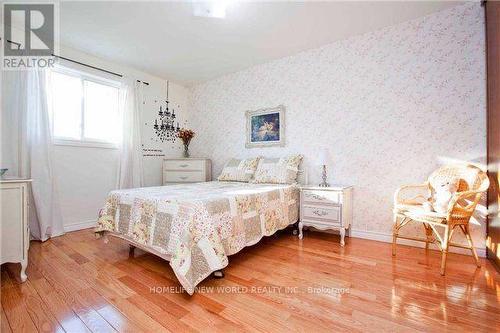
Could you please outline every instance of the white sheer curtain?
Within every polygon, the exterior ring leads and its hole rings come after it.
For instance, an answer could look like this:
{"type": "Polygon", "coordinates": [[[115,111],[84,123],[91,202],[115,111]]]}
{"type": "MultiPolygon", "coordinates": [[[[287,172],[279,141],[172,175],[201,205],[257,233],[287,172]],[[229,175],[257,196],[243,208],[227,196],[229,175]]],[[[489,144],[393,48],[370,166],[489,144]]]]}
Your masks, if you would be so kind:
{"type": "Polygon", "coordinates": [[[30,214],[30,231],[32,238],[43,241],[49,238],[63,234],[64,230],[53,169],[52,134],[50,125],[47,93],[48,89],[47,70],[34,70],[19,71],[3,75],[4,92],[2,104],[3,111],[8,117],[16,122],[10,124],[9,128],[3,124],[1,129],[8,132],[2,134],[2,141],[7,139],[10,149],[2,153],[2,159],[10,162],[12,169],[9,175],[32,179],[31,187],[30,214]]]}
{"type": "Polygon", "coordinates": [[[8,168],[6,176],[19,176],[19,136],[21,127],[20,118],[20,112],[15,110],[20,110],[22,99],[19,92],[22,88],[22,73],[18,71],[0,71],[2,87],[1,94],[0,122],[1,124],[1,139],[0,141],[1,147],[0,168],[8,168]]]}
{"type": "Polygon", "coordinates": [[[142,187],[144,186],[143,175],[143,167],[141,125],[142,127],[141,116],[143,109],[143,84],[125,76],[122,80],[122,85],[120,91],[120,109],[122,113],[122,139],[120,145],[120,158],[118,174],[118,183],[117,185],[119,189],[142,187]]]}

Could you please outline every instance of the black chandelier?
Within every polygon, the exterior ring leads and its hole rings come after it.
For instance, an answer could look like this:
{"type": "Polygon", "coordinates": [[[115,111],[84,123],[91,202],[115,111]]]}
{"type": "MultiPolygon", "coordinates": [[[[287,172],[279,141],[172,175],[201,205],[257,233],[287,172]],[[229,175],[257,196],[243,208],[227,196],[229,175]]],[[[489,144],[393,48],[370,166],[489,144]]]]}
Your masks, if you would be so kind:
{"type": "Polygon", "coordinates": [[[162,110],[162,106],[160,105],[158,116],[155,120],[154,126],[153,126],[157,136],[163,142],[167,141],[174,142],[177,138],[177,134],[180,129],[178,121],[177,123],[177,127],[173,126],[176,118],[175,111],[172,107],[172,112],[170,112],[169,107],[168,93],[169,89],[169,83],[167,80],[167,94],[165,110],[162,110]]]}

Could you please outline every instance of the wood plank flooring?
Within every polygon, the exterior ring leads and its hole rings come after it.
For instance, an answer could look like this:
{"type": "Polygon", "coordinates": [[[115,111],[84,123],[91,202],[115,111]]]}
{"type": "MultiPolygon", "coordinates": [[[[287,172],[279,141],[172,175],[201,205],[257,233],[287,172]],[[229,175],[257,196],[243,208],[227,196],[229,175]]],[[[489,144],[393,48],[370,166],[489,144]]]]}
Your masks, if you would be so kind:
{"type": "Polygon", "coordinates": [[[425,331],[449,330],[494,332],[500,330],[500,275],[486,260],[482,260],[482,267],[477,270],[471,257],[455,254],[449,255],[446,277],[439,275],[440,252],[402,246],[398,246],[397,258],[392,258],[390,244],[358,239],[348,239],[345,248],[340,247],[338,236],[307,231],[302,242],[285,230],[231,257],[223,279],[208,278],[199,285],[199,291],[192,296],[183,293],[168,263],[152,255],[136,250],[135,257],[129,257],[128,243],[112,238],[108,244],[94,238],[92,230],[81,230],[42,243],[31,242],[27,283],[18,283],[19,264],[1,265],[1,332],[153,332],[301,331],[305,332],[340,331],[425,331]]]}

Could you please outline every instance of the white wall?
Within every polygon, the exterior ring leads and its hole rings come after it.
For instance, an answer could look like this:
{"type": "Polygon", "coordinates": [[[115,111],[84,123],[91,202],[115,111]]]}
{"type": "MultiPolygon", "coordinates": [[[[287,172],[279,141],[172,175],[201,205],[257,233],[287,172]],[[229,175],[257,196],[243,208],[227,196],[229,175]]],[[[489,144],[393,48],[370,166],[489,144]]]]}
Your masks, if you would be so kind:
{"type": "MultiPolygon", "coordinates": [[[[55,145],[55,173],[59,191],[64,225],[67,230],[74,230],[95,225],[98,211],[102,206],[109,191],[115,189],[117,173],[118,151],[113,149],[66,146],[55,145]]],[[[164,79],[141,72],[125,66],[121,66],[66,47],[61,47],[60,54],[65,57],[148,82],[150,86],[145,86],[145,102],[143,119],[143,144],[146,149],[161,149],[167,157],[181,157],[181,143],[163,143],[155,141],[156,137],[152,128],[152,124],[157,115],[159,103],[164,102],[166,95],[166,83],[164,79]]],[[[187,118],[187,105],[188,91],[183,87],[170,81],[169,99],[180,117],[180,125],[184,124],[187,118]]],[[[161,185],[161,162],[164,157],[144,157],[145,181],[146,186],[161,185]]],[[[77,65],[77,68],[101,75],[103,74],[77,65]]]]}
{"type": "MultiPolygon", "coordinates": [[[[485,52],[483,8],[477,3],[469,3],[401,24],[351,38],[232,74],[192,87],[191,92],[192,124],[198,135],[192,142],[193,153],[212,157],[215,176],[231,157],[266,156],[282,156],[293,153],[303,153],[312,183],[318,183],[321,170],[314,163],[315,153],[320,146],[328,146],[334,156],[329,171],[330,182],[354,185],[354,220],[352,228],[354,235],[385,240],[390,239],[392,223],[392,200],[395,189],[401,184],[422,182],[440,164],[455,160],[484,162],[486,153],[485,104],[485,52]],[[286,109],[286,148],[245,149],[245,111],[276,106],[282,103],[286,109]]],[[[484,220],[478,217],[479,225],[473,225],[472,230],[476,246],[484,248],[485,229],[484,220]]],[[[421,233],[420,228],[411,233],[421,233]]]]}

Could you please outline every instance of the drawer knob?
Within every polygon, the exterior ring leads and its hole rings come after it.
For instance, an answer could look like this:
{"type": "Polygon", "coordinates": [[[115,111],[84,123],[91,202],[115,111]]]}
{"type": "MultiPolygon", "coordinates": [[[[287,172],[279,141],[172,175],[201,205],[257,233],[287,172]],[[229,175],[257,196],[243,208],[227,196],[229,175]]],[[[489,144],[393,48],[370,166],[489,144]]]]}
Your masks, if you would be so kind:
{"type": "Polygon", "coordinates": [[[180,176],[180,179],[184,180],[188,178],[187,176],[180,176]]]}
{"type": "Polygon", "coordinates": [[[183,168],[188,167],[188,164],[182,164],[179,166],[183,168]]]}

